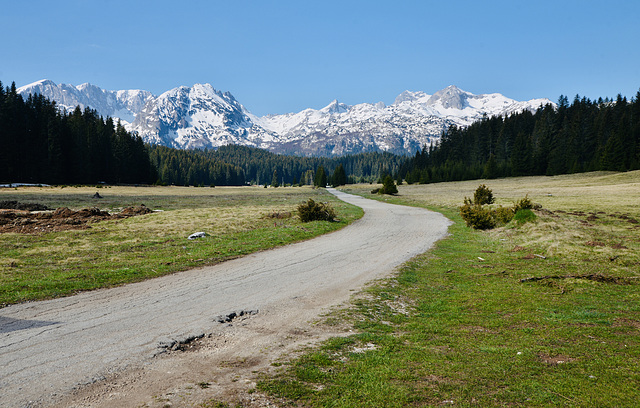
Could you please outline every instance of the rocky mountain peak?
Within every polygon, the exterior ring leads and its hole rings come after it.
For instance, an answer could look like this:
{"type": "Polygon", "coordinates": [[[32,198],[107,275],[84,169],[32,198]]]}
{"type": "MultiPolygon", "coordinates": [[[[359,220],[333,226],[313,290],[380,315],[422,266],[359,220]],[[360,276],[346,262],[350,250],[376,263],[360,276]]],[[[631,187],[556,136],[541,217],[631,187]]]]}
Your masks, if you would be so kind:
{"type": "Polygon", "coordinates": [[[426,103],[429,105],[442,105],[443,108],[448,109],[452,109],[463,110],[467,105],[467,98],[470,94],[460,89],[453,85],[452,85],[433,94],[426,103]]]}
{"type": "Polygon", "coordinates": [[[438,140],[443,131],[451,125],[466,126],[486,115],[504,115],[526,109],[534,111],[542,104],[552,103],[546,99],[518,102],[499,94],[473,95],[454,86],[450,86],[431,95],[422,92],[403,91],[392,105],[362,103],[351,106],[335,100],[320,110],[308,109],[295,113],[255,117],[227,91],[221,92],[208,83],[174,88],[156,97],[146,91],[135,90],[121,91],[105,91],[91,84],[76,86],[63,84],[57,85],[51,81],[43,80],[17,89],[22,94],[41,93],[67,110],[72,110],[78,105],[96,109],[100,115],[121,119],[128,130],[137,132],[146,142],[180,148],[213,148],[227,144],[236,144],[263,148],[278,153],[331,156],[372,151],[388,151],[400,154],[412,154],[424,145],[438,140]]]}
{"type": "Polygon", "coordinates": [[[349,110],[349,106],[345,104],[340,103],[337,99],[334,99],[330,104],[320,110],[321,112],[331,114],[335,114],[344,113],[348,111],[349,110]]]}
{"type": "Polygon", "coordinates": [[[414,92],[406,90],[397,96],[394,102],[395,105],[399,105],[403,102],[413,102],[418,100],[419,99],[429,96],[423,92],[420,91],[414,92]]]}

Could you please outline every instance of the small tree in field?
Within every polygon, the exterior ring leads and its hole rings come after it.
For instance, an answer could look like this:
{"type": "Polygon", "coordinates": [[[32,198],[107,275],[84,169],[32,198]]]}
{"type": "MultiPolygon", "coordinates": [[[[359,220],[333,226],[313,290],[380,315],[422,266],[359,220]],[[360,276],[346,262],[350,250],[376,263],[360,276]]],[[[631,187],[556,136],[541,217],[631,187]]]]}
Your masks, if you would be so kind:
{"type": "Polygon", "coordinates": [[[297,209],[300,218],[302,222],[319,221],[334,221],[336,216],[335,210],[328,204],[316,202],[312,199],[308,199],[308,201],[300,204],[297,209]]]}
{"type": "Polygon", "coordinates": [[[398,192],[398,190],[393,179],[390,175],[388,175],[384,178],[383,183],[383,187],[378,190],[378,194],[387,194],[391,195],[399,193],[398,192]]]}
{"type": "Polygon", "coordinates": [[[474,204],[479,205],[492,204],[495,200],[492,192],[486,185],[482,184],[476,190],[474,194],[474,204]]]}

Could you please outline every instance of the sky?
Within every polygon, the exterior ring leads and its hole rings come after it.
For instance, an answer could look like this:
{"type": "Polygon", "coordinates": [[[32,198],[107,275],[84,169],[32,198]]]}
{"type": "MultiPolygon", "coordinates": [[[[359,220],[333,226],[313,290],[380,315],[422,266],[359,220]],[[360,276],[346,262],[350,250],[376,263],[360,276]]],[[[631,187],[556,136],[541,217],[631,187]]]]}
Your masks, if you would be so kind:
{"type": "Polygon", "coordinates": [[[431,94],[452,84],[474,94],[497,92],[519,101],[545,97],[557,102],[558,96],[615,97],[619,94],[633,99],[640,87],[640,1],[542,0],[531,1],[393,0],[254,1],[250,0],[167,1],[111,0],[0,0],[0,79],[5,87],[15,82],[18,87],[43,79],[76,85],[88,82],[107,90],[144,89],[158,95],[175,87],[207,82],[220,91],[228,91],[253,114],[260,115],[297,112],[307,108],[321,109],[335,99],[347,104],[383,102],[390,105],[403,90],[422,91],[431,94]]]}

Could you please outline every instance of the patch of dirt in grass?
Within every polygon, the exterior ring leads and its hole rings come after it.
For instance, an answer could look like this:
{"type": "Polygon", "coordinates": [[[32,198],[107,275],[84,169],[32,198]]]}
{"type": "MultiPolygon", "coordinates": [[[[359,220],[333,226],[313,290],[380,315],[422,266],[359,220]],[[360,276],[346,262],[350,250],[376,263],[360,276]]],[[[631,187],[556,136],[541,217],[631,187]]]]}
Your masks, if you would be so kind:
{"type": "Polygon", "coordinates": [[[593,274],[573,275],[548,275],[540,277],[532,277],[520,279],[520,283],[528,282],[550,280],[582,279],[592,281],[604,283],[621,284],[632,284],[631,279],[627,277],[621,277],[606,275],[599,273],[591,273],[593,274]]]}
{"type": "Polygon", "coordinates": [[[553,356],[547,355],[543,353],[537,354],[541,361],[542,361],[546,364],[552,366],[557,366],[557,365],[575,361],[575,359],[565,355],[559,355],[553,356]]]}
{"type": "Polygon", "coordinates": [[[613,327],[631,326],[632,327],[638,330],[640,330],[640,321],[635,320],[626,318],[619,318],[617,319],[616,319],[613,325],[613,327]]]}
{"type": "MultiPolygon", "coordinates": [[[[38,234],[69,230],[78,230],[91,228],[89,224],[106,220],[127,218],[134,216],[147,214],[153,212],[143,204],[135,207],[128,207],[124,209],[119,213],[111,214],[107,211],[103,211],[97,208],[87,208],[76,211],[70,209],[66,207],[60,207],[53,211],[13,209],[0,209],[0,233],[38,234]]],[[[14,207],[20,207],[19,203],[14,207]]]]}
{"type": "Polygon", "coordinates": [[[480,326],[462,326],[464,327],[459,328],[464,331],[475,333],[499,334],[499,332],[480,326]]]}
{"type": "Polygon", "coordinates": [[[264,218],[279,219],[287,219],[292,217],[292,213],[289,211],[272,211],[274,212],[267,213],[264,218]]]}

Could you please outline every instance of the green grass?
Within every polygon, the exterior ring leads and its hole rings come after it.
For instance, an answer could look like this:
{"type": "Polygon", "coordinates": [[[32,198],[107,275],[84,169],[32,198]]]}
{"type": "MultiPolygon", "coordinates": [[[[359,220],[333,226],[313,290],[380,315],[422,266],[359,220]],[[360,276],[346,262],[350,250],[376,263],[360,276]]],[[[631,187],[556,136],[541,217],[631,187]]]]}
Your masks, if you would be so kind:
{"type": "MultiPolygon", "coordinates": [[[[280,374],[262,379],[257,388],[291,403],[312,407],[410,407],[415,406],[636,407],[640,398],[640,242],[637,225],[618,215],[640,218],[640,209],[629,204],[637,201],[639,172],[607,175],[595,174],[495,181],[493,191],[504,204],[543,189],[554,188],[559,207],[536,212],[537,219],[520,226],[515,221],[498,230],[484,232],[467,229],[454,205],[440,206],[438,210],[454,221],[449,237],[439,242],[433,250],[406,263],[395,277],[374,286],[354,300],[352,307],[327,318],[327,323],[346,318],[356,334],[330,340],[283,364],[280,374]],[[611,204],[606,213],[587,220],[588,216],[603,209],[597,179],[601,182],[611,204]],[[586,185],[594,192],[593,196],[575,193],[586,185]],[[601,275],[603,280],[588,279],[589,275],[601,275]],[[570,208],[586,214],[561,212],[570,208]]],[[[371,197],[392,202],[433,207],[436,194],[453,203],[446,191],[449,185],[455,197],[463,196],[460,182],[428,186],[401,186],[399,197],[371,197]]],[[[468,197],[481,182],[466,183],[468,197]]]]}
{"type": "Polygon", "coordinates": [[[66,206],[75,209],[98,205],[103,209],[115,211],[128,206],[144,203],[150,208],[164,211],[126,219],[105,221],[94,224],[87,230],[66,231],[35,235],[8,233],[0,235],[0,305],[65,296],[82,291],[114,286],[160,276],[195,267],[214,264],[251,253],[303,240],[341,228],[362,216],[362,210],[339,201],[323,189],[299,188],[266,189],[253,187],[239,188],[120,187],[100,189],[103,200],[90,199],[96,188],[25,188],[0,190],[0,200],[17,200],[23,202],[37,202],[52,207],[66,206]],[[331,203],[338,213],[339,222],[317,222],[302,223],[295,214],[297,205],[309,198],[331,203]],[[186,237],[196,231],[203,231],[210,235],[204,238],[190,241],[186,237]],[[268,217],[275,212],[292,213],[292,217],[279,219],[268,217]]]}

